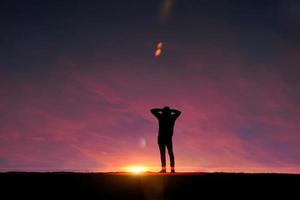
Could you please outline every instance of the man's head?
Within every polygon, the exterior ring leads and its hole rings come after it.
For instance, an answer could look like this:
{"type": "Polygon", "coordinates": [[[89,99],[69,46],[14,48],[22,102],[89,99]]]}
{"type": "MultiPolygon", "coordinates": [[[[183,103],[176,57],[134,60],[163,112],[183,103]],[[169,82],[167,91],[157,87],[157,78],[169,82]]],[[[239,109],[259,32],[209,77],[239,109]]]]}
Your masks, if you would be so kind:
{"type": "Polygon", "coordinates": [[[170,115],[171,113],[170,107],[166,106],[162,109],[163,116],[164,115],[170,115]]]}

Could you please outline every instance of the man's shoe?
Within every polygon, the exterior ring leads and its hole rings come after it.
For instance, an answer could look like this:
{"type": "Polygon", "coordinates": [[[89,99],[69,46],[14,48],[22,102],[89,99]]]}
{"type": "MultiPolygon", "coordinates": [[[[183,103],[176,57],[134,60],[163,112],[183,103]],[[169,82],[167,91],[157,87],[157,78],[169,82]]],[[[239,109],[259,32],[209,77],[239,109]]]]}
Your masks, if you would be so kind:
{"type": "Polygon", "coordinates": [[[173,166],[171,166],[171,173],[175,173],[175,167],[173,166]]]}
{"type": "Polygon", "coordinates": [[[160,173],[166,173],[166,171],[167,170],[163,169],[158,172],[160,173]]]}

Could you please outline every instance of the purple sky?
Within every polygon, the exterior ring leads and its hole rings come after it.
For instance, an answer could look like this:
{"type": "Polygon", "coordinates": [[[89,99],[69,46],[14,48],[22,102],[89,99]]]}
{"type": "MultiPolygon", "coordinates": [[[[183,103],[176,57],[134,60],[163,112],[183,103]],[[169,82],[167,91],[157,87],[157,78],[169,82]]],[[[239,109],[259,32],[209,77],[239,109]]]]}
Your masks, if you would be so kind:
{"type": "Polygon", "coordinates": [[[227,171],[300,173],[300,74],[299,65],[300,3],[291,0],[279,1],[266,0],[240,1],[172,1],[166,12],[164,1],[118,1],[103,3],[94,1],[75,1],[71,4],[66,1],[31,1],[9,1],[0,3],[0,18],[2,26],[0,37],[0,171],[52,171],[63,170],[86,171],[118,171],[127,166],[141,165],[155,171],[159,169],[160,163],[157,142],[157,120],[149,113],[150,108],[168,106],[181,110],[182,114],[176,122],[173,140],[177,171],[227,171]],[[161,57],[154,57],[155,45],[161,41],[164,45],[161,57]]]}

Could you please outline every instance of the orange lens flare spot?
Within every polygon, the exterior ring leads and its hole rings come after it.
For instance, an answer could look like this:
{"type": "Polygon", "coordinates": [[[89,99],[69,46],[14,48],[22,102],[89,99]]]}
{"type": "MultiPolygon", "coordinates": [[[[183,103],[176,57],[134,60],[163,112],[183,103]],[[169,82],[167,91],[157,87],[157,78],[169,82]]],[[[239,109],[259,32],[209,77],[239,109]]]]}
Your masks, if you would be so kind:
{"type": "Polygon", "coordinates": [[[159,57],[162,53],[163,44],[164,43],[161,42],[157,43],[155,52],[154,56],[155,54],[155,57],[159,57]]]}
{"type": "Polygon", "coordinates": [[[155,52],[155,56],[158,57],[161,55],[162,51],[161,49],[157,49],[155,52]]]}
{"type": "Polygon", "coordinates": [[[163,47],[163,43],[161,42],[160,41],[157,45],[157,49],[161,49],[163,47]]]}

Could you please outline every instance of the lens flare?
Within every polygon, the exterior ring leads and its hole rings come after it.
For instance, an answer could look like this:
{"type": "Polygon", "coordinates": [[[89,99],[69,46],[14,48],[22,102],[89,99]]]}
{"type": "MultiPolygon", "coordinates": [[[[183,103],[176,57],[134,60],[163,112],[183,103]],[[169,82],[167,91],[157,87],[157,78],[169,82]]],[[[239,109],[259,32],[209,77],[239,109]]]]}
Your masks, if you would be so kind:
{"type": "Polygon", "coordinates": [[[162,53],[163,43],[162,42],[158,42],[156,46],[155,54],[154,52],[155,57],[159,57],[162,53]]]}
{"type": "Polygon", "coordinates": [[[160,11],[160,17],[161,23],[165,23],[167,21],[171,11],[173,4],[173,0],[164,0],[161,6],[160,11]]]}
{"type": "Polygon", "coordinates": [[[161,55],[162,51],[161,49],[157,49],[155,52],[155,56],[158,57],[161,55]]]}
{"type": "Polygon", "coordinates": [[[163,44],[164,43],[160,42],[158,43],[156,48],[158,49],[162,49],[163,45],[163,44]]]}

